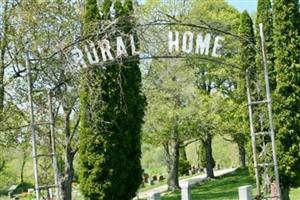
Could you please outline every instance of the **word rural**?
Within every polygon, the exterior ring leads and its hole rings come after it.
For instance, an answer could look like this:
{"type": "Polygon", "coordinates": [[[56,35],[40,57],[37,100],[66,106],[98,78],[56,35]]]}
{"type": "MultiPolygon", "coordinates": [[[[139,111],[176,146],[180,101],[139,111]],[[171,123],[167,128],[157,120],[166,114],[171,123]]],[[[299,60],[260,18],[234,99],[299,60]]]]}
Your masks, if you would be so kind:
{"type": "MultiPolygon", "coordinates": [[[[94,42],[90,41],[86,42],[83,46],[83,50],[82,50],[78,48],[77,47],[71,50],[71,58],[74,64],[81,67],[82,68],[86,68],[87,66],[87,62],[91,65],[96,65],[109,60],[112,61],[117,58],[125,57],[129,56],[129,54],[125,45],[123,38],[120,36],[116,38],[116,45],[115,49],[116,51],[113,50],[111,46],[111,42],[107,39],[103,39],[99,41],[95,44],[94,42]],[[98,53],[100,54],[101,52],[101,56],[102,60],[100,60],[98,53]]],[[[125,39],[129,39],[130,43],[131,50],[130,54],[133,56],[139,55],[139,53],[136,49],[136,47],[133,34],[128,36],[130,37],[125,39]]]]}
{"type": "Polygon", "coordinates": [[[168,47],[169,53],[175,52],[179,52],[181,51],[188,54],[197,54],[209,56],[210,55],[213,57],[221,57],[222,47],[221,42],[225,40],[225,38],[220,36],[216,36],[214,39],[214,43],[215,44],[211,45],[212,35],[209,33],[206,34],[200,33],[196,35],[193,33],[189,31],[184,32],[182,36],[182,40],[180,40],[179,33],[178,31],[172,32],[170,31],[168,36],[168,40],[169,42],[168,47]],[[180,43],[182,48],[180,49],[180,43]]]}

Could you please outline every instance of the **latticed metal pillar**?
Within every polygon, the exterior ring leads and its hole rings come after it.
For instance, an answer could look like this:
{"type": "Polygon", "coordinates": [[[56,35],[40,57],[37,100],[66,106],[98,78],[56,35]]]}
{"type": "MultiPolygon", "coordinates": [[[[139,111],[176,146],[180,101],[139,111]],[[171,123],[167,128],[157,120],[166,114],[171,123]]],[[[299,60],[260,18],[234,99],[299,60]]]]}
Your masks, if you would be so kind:
{"type": "Polygon", "coordinates": [[[35,188],[36,200],[42,199],[41,190],[48,190],[52,188],[56,188],[56,200],[60,200],[61,198],[60,191],[59,176],[57,164],[57,160],[55,147],[54,124],[52,104],[52,93],[50,90],[48,93],[48,98],[49,108],[48,106],[49,111],[48,122],[36,122],[35,119],[34,105],[33,94],[33,83],[31,77],[32,71],[31,73],[31,68],[29,54],[27,51],[26,56],[26,67],[27,71],[28,91],[28,97],[30,112],[30,122],[31,134],[32,150],[32,154],[34,166],[35,188]],[[38,159],[42,157],[47,157],[52,160],[52,164],[54,175],[54,184],[40,185],[39,167],[39,163],[38,159]],[[38,126],[49,126],[50,132],[50,152],[45,154],[38,154],[38,146],[36,130],[38,126]]]}
{"type": "Polygon", "coordinates": [[[246,73],[246,78],[247,94],[250,126],[252,145],[254,166],[256,179],[257,194],[260,199],[281,199],[280,185],[279,181],[278,166],[276,155],[275,136],[272,118],[272,101],[270,91],[267,61],[265,50],[265,41],[263,31],[263,25],[260,23],[260,32],[262,53],[264,68],[263,73],[264,83],[261,83],[258,73],[247,70],[246,73]],[[262,91],[262,85],[265,85],[265,91],[262,91]]]}

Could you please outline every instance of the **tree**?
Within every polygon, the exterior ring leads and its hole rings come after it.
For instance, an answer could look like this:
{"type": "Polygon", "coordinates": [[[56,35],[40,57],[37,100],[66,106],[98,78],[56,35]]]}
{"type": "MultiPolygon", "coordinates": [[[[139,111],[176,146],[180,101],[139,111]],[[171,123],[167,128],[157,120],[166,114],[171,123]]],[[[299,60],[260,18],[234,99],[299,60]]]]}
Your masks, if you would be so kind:
{"type": "MultiPolygon", "coordinates": [[[[188,63],[193,65],[196,69],[197,85],[200,92],[208,100],[213,100],[217,97],[210,98],[209,96],[215,96],[214,92],[217,91],[227,97],[231,98],[232,88],[236,86],[235,82],[239,81],[239,77],[232,75],[237,73],[232,70],[232,66],[222,65],[216,64],[212,62],[209,63],[205,62],[201,62],[197,59],[189,59],[188,63]]],[[[195,1],[192,7],[190,15],[197,21],[203,22],[219,30],[231,32],[236,31],[237,27],[239,23],[238,18],[239,14],[237,10],[230,6],[224,1],[211,1],[205,0],[203,1],[195,1]],[[230,26],[225,26],[225,24],[230,24],[230,26]],[[200,12],[202,16],[198,16],[200,12]]],[[[213,168],[214,160],[212,154],[212,147],[211,149],[212,140],[215,134],[223,134],[225,126],[220,124],[216,127],[212,126],[208,126],[204,129],[205,133],[198,133],[207,152],[206,156],[208,160],[206,162],[207,173],[208,177],[214,177],[213,168]]],[[[236,43],[234,38],[225,36],[226,41],[231,41],[226,43],[225,51],[223,57],[227,61],[234,59],[234,50],[236,43]]],[[[220,103],[216,103],[219,108],[227,113],[226,109],[220,103]]],[[[231,130],[231,132],[225,131],[233,136],[237,133],[237,130],[231,130]]],[[[244,140],[237,140],[236,142],[242,146],[244,146],[244,140]]],[[[208,114],[212,116],[218,115],[218,111],[214,112],[208,114]]],[[[212,122],[216,120],[212,118],[212,122]]],[[[238,139],[242,137],[234,137],[238,139]]],[[[206,119],[201,119],[206,122],[206,119]]],[[[202,123],[199,119],[199,123],[202,124],[202,123]]]]}
{"type": "Polygon", "coordinates": [[[251,76],[256,72],[256,66],[255,59],[256,55],[255,46],[255,38],[254,34],[253,23],[251,18],[247,11],[245,11],[241,14],[240,21],[239,34],[242,39],[241,39],[240,60],[241,66],[244,71],[248,69],[251,76]]]}
{"type": "Polygon", "coordinates": [[[147,96],[148,105],[145,120],[145,124],[143,128],[143,140],[148,143],[155,145],[162,145],[164,149],[168,175],[167,179],[168,189],[173,190],[179,189],[179,176],[180,160],[180,147],[184,146],[184,142],[194,136],[185,128],[189,106],[196,88],[195,87],[191,77],[194,77],[192,70],[186,68],[180,60],[170,62],[167,60],[162,60],[158,61],[154,60],[151,64],[151,66],[144,79],[144,89],[147,96]]]}
{"type": "MultiPolygon", "coordinates": [[[[82,73],[80,98],[81,108],[81,123],[79,152],[81,165],[80,178],[82,192],[87,199],[107,199],[112,200],[133,198],[142,180],[142,171],[140,161],[141,154],[140,139],[140,133],[143,120],[145,103],[145,98],[141,91],[141,74],[139,66],[138,56],[127,58],[118,58],[110,63],[109,66],[104,69],[99,66],[91,67],[82,73]]],[[[132,1],[126,0],[122,6],[121,1],[115,1],[114,6],[115,14],[111,13],[111,1],[105,0],[102,6],[101,13],[103,14],[101,22],[94,23],[98,29],[101,24],[116,23],[117,30],[112,27],[110,36],[112,42],[118,36],[124,34],[128,36],[130,33],[134,34],[133,30],[135,21],[131,16],[133,13],[132,1]]],[[[85,25],[85,34],[93,34],[94,28],[89,26],[91,21],[97,22],[98,14],[93,15],[86,13],[84,21],[85,25]]],[[[93,12],[99,13],[95,0],[87,0],[85,5],[89,8],[94,4],[94,9],[86,9],[85,13],[93,10],[93,12]]],[[[129,38],[125,43],[129,44],[129,38]]],[[[126,52],[130,52],[129,46],[126,52]]]]}
{"type": "Polygon", "coordinates": [[[246,147],[250,137],[249,130],[248,116],[246,102],[245,97],[245,85],[242,83],[245,82],[241,80],[242,84],[238,84],[237,88],[233,92],[229,98],[224,101],[222,106],[227,107],[232,109],[224,113],[221,122],[221,128],[225,138],[226,135],[230,136],[230,139],[226,138],[228,141],[234,142],[238,145],[239,159],[240,167],[245,169],[246,165],[246,157],[247,149],[246,147]]]}
{"type": "MultiPolygon", "coordinates": [[[[0,146],[1,150],[5,151],[4,149],[8,148],[17,141],[14,139],[17,135],[17,131],[6,131],[4,130],[9,129],[13,126],[15,126],[23,120],[19,120],[20,116],[24,117],[24,113],[19,110],[18,107],[9,95],[8,96],[6,88],[11,86],[9,84],[15,80],[20,74],[19,68],[15,65],[18,52],[22,48],[16,35],[16,26],[12,23],[16,18],[16,11],[20,2],[17,0],[12,1],[6,0],[2,0],[0,3],[0,28],[1,26],[0,35],[1,35],[0,40],[0,126],[2,130],[0,130],[0,146]]],[[[1,165],[3,168],[6,161],[1,156],[0,161],[1,165]]],[[[18,33],[22,34],[22,30],[18,33]]]]}
{"type": "MultiPolygon", "coordinates": [[[[14,36],[15,43],[20,43],[20,46],[15,44],[15,48],[19,47],[20,57],[12,67],[24,71],[23,55],[25,54],[23,43],[25,39],[31,45],[27,50],[32,58],[38,58],[38,62],[31,62],[34,83],[32,88],[35,90],[43,91],[47,88],[55,89],[52,93],[56,100],[53,104],[53,112],[56,130],[55,138],[57,149],[56,151],[58,159],[61,157],[64,168],[60,167],[60,181],[63,199],[72,199],[72,183],[74,179],[74,172],[73,163],[77,149],[77,145],[78,115],[76,111],[78,106],[78,77],[78,72],[67,67],[70,65],[65,53],[65,45],[73,43],[74,37],[79,35],[79,23],[78,12],[73,12],[78,10],[78,4],[64,2],[63,6],[60,2],[52,2],[51,4],[37,3],[33,7],[29,2],[20,4],[17,10],[16,28],[19,35],[14,36]],[[27,30],[26,34],[22,35],[22,30],[27,30]],[[59,18],[65,20],[53,20],[59,18]],[[57,49],[61,49],[59,54],[57,49]]],[[[26,80],[22,73],[17,76],[18,80],[9,85],[16,105],[27,101],[27,96],[26,92],[27,88],[26,80]]],[[[42,98],[39,98],[41,94],[33,93],[34,103],[34,107],[39,108],[40,112],[35,112],[36,119],[43,118],[48,111],[48,105],[47,94],[45,91],[42,98]]],[[[39,126],[36,130],[45,146],[49,145],[43,141],[49,141],[48,129],[44,127],[39,126]]],[[[49,154],[49,148],[43,148],[39,144],[38,153],[44,152],[49,154]]],[[[49,163],[50,159],[48,157],[45,162],[43,159],[39,159],[41,166],[49,163]]],[[[26,114],[22,122],[29,123],[26,114]]],[[[49,177],[51,176],[40,169],[40,175],[45,174],[49,177]]],[[[44,180],[40,179],[41,182],[49,183],[44,180]]],[[[20,109],[25,112],[24,108],[20,109]]],[[[16,113],[13,117],[16,118],[16,113]]]]}
{"type": "Polygon", "coordinates": [[[207,177],[214,178],[214,173],[215,161],[213,157],[212,142],[213,137],[218,134],[222,133],[223,130],[221,121],[225,112],[226,112],[226,108],[222,106],[224,98],[220,93],[217,92],[212,95],[205,95],[202,93],[194,94],[195,98],[191,103],[191,105],[186,109],[185,116],[184,127],[188,135],[201,142],[201,162],[201,166],[206,168],[207,177]]]}
{"type": "MultiPolygon", "coordinates": [[[[100,21],[100,15],[97,3],[97,0],[88,0],[86,1],[85,2],[84,19],[83,26],[84,34],[87,36],[93,33],[93,31],[97,31],[97,25],[99,19],[100,21]],[[93,28],[94,27],[96,28],[93,28]]],[[[103,4],[103,7],[105,7],[105,10],[104,15],[108,15],[107,14],[111,5],[111,1],[109,0],[105,0],[103,4]]]]}
{"type": "Polygon", "coordinates": [[[3,5],[2,18],[2,23],[1,23],[3,28],[2,34],[2,36],[0,40],[0,81],[0,119],[2,122],[2,116],[4,108],[4,75],[6,64],[6,60],[5,58],[8,44],[8,40],[9,22],[9,5],[8,1],[5,1],[3,5]]]}
{"type": "Polygon", "coordinates": [[[256,27],[256,35],[257,51],[258,49],[256,63],[260,73],[261,78],[259,78],[263,81],[264,80],[263,73],[262,74],[263,70],[261,43],[260,35],[259,30],[259,24],[262,23],[264,28],[265,43],[265,47],[266,53],[268,60],[269,75],[270,81],[270,87],[271,91],[275,90],[276,86],[276,78],[274,66],[274,52],[273,47],[274,49],[273,38],[273,15],[271,1],[269,0],[259,0],[258,2],[257,9],[257,13],[255,25],[256,27]]]}
{"type": "MultiPolygon", "coordinates": [[[[239,35],[241,39],[239,58],[239,62],[242,68],[242,77],[245,77],[245,72],[248,71],[250,83],[250,90],[255,99],[259,98],[259,91],[256,86],[258,79],[258,73],[255,60],[256,56],[255,45],[256,45],[255,40],[253,23],[251,17],[245,10],[241,15],[240,20],[239,35]]],[[[240,82],[237,93],[242,96],[245,96],[246,92],[246,84],[244,78],[239,81],[240,82]]],[[[243,137],[239,137],[245,146],[248,137],[244,135],[248,129],[244,129],[243,133],[243,137]]],[[[255,108],[253,112],[256,117],[258,116],[259,110],[258,108],[255,108]]],[[[246,97],[242,99],[237,99],[237,103],[245,102],[246,97]]],[[[241,119],[246,119],[240,112],[239,117],[241,119]]],[[[240,146],[239,147],[240,151],[243,152],[245,148],[244,146],[242,150],[240,146]]],[[[256,129],[258,124],[255,124],[256,129]]]]}
{"type": "MultiPolygon", "coordinates": [[[[4,105],[4,81],[5,63],[5,54],[7,46],[7,39],[8,21],[7,6],[8,2],[5,2],[3,10],[2,22],[3,28],[3,35],[0,40],[0,53],[1,51],[0,60],[0,123],[2,124],[3,115],[4,105]]],[[[0,158],[0,172],[4,167],[5,162],[4,160],[1,156],[0,158]]]]}
{"type": "Polygon", "coordinates": [[[297,109],[300,105],[300,67],[299,62],[300,58],[299,33],[299,11],[298,0],[276,0],[273,7],[274,11],[274,27],[275,61],[276,80],[277,84],[274,97],[275,118],[277,134],[276,136],[278,160],[279,160],[279,170],[283,200],[289,199],[289,192],[290,188],[299,185],[300,171],[299,172],[300,160],[299,152],[300,134],[300,125],[299,110],[297,109]]]}

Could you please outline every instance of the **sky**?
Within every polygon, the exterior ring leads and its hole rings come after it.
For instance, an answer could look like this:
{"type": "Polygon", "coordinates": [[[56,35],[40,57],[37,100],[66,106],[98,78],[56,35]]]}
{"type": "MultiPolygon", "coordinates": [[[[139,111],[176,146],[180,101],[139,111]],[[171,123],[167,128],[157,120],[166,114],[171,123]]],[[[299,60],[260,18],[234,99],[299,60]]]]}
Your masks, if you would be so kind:
{"type": "Polygon", "coordinates": [[[254,13],[256,11],[257,5],[257,0],[227,0],[228,3],[236,8],[240,11],[242,11],[246,9],[249,13],[254,13]]]}
{"type": "MultiPolygon", "coordinates": [[[[250,13],[254,13],[256,11],[257,5],[257,0],[226,0],[228,3],[236,8],[240,11],[244,11],[245,9],[250,13]]],[[[144,2],[146,0],[137,0],[140,2],[144,2]]]]}

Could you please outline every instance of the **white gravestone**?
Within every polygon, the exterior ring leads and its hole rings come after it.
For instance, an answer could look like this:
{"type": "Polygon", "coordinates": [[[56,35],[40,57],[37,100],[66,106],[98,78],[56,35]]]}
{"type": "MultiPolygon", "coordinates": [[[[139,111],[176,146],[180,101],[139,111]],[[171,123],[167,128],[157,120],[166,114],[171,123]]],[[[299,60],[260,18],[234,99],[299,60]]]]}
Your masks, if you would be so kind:
{"type": "Polygon", "coordinates": [[[147,200],[160,200],[160,192],[159,191],[155,191],[150,193],[149,192],[147,200]]]}
{"type": "Polygon", "coordinates": [[[180,184],[181,190],[181,200],[191,200],[191,190],[189,182],[183,182],[180,184]]]}
{"type": "Polygon", "coordinates": [[[250,185],[245,186],[239,187],[239,200],[252,200],[252,186],[250,185]]]}

